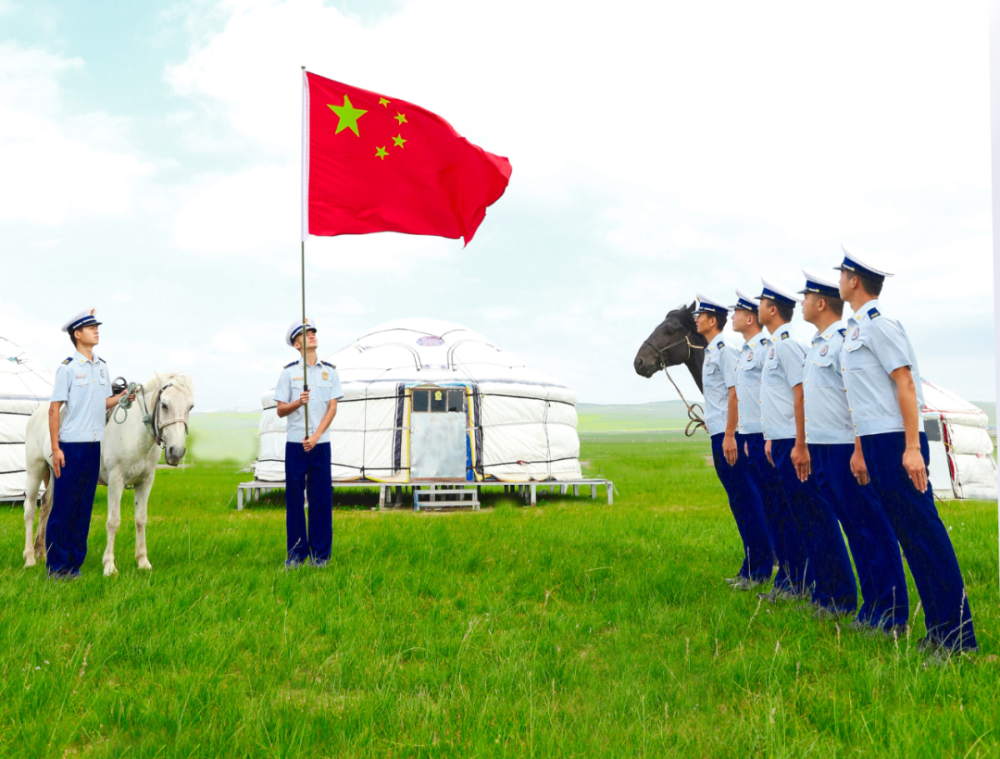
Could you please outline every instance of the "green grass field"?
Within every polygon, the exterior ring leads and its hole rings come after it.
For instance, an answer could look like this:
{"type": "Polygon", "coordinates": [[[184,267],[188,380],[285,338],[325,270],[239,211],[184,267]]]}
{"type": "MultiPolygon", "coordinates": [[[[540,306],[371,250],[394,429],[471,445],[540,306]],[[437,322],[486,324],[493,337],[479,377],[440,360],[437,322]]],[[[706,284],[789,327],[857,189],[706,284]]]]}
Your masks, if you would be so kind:
{"type": "Polygon", "coordinates": [[[542,495],[535,510],[496,495],[481,513],[371,512],[375,497],[341,493],[335,518],[334,561],[326,569],[283,570],[284,517],[281,499],[263,501],[238,514],[233,496],[241,465],[203,464],[159,472],[152,498],[149,543],[152,574],[136,570],[129,494],[117,545],[119,577],[101,576],[106,494],[100,487],[83,579],[68,584],[45,581],[43,568],[22,569],[23,524],[20,507],[0,506],[0,647],[0,755],[15,757],[321,757],[815,756],[984,757],[1000,755],[1000,660],[996,503],[964,502],[941,507],[965,571],[982,652],[927,671],[914,647],[923,632],[922,614],[911,614],[912,633],[894,642],[867,639],[810,618],[808,610],[790,604],[772,610],[722,584],[741,557],[737,534],[711,466],[705,437],[652,433],[584,436],[582,458],[618,486],[616,503],[542,495]]]}

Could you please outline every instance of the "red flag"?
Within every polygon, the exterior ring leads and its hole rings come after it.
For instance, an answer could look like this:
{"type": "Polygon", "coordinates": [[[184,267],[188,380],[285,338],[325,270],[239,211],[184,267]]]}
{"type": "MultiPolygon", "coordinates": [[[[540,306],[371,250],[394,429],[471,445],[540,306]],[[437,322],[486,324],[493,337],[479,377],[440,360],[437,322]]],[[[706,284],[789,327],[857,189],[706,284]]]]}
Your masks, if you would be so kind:
{"type": "Polygon", "coordinates": [[[329,236],[390,231],[471,240],[485,216],[486,208],[501,197],[512,173],[509,161],[471,144],[440,117],[412,103],[356,88],[306,72],[304,77],[303,234],[329,236]]]}

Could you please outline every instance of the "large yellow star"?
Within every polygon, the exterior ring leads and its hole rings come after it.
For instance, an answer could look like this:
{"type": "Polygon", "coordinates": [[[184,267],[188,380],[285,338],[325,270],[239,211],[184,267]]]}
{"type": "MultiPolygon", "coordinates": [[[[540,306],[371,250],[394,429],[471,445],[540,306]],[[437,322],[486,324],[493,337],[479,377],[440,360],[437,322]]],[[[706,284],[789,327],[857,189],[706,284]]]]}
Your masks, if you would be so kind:
{"type": "Polygon", "coordinates": [[[394,142],[397,147],[403,148],[404,144],[407,140],[399,135],[393,138],[392,138],[394,142]]]}
{"type": "Polygon", "coordinates": [[[338,125],[334,134],[339,134],[343,129],[350,128],[358,137],[359,135],[357,120],[368,111],[353,108],[348,95],[344,95],[344,102],[343,106],[327,105],[339,118],[338,125]]]}
{"type": "Polygon", "coordinates": [[[407,122],[405,115],[401,113],[397,112],[397,114],[394,118],[398,121],[400,125],[407,122]]]}
{"type": "Polygon", "coordinates": [[[387,156],[387,152],[384,146],[382,147],[377,147],[376,157],[378,157],[383,160],[387,156]]]}

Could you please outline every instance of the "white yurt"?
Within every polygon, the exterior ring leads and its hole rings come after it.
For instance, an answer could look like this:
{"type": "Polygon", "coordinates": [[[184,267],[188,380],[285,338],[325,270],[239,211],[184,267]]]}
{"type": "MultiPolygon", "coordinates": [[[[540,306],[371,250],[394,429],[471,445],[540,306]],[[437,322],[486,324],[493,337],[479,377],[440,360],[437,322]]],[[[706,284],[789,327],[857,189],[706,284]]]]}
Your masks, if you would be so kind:
{"type": "Polygon", "coordinates": [[[936,497],[944,499],[997,499],[997,466],[993,457],[994,445],[988,430],[988,416],[984,411],[953,393],[925,380],[921,380],[924,398],[923,418],[930,449],[930,480],[936,497]]]}
{"type": "MultiPolygon", "coordinates": [[[[477,333],[453,323],[424,319],[409,319],[379,325],[326,360],[337,368],[345,392],[330,430],[333,481],[366,480],[393,483],[418,483],[424,481],[513,482],[581,479],[575,391],[534,369],[477,333]]],[[[284,479],[285,420],[278,418],[271,390],[263,395],[258,459],[255,465],[255,480],[276,482],[284,479]]]]}
{"type": "Polygon", "coordinates": [[[54,382],[54,373],[45,367],[16,344],[0,336],[0,501],[23,501],[26,483],[25,458],[25,435],[28,418],[39,404],[50,400],[54,382]]]}

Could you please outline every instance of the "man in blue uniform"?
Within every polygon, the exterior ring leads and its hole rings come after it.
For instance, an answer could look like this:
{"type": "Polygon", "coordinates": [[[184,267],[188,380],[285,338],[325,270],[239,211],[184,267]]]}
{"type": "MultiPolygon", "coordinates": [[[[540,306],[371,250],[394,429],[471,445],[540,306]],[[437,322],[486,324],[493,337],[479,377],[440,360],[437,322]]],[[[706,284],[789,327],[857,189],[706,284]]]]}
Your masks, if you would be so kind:
{"type": "Polygon", "coordinates": [[[748,457],[747,472],[752,483],[759,493],[778,568],[773,587],[783,593],[794,594],[796,590],[787,570],[794,562],[789,558],[805,556],[805,550],[775,469],[766,458],[761,405],[761,377],[764,360],[771,344],[759,323],[759,301],[737,289],[738,300],[733,309],[733,329],[744,338],[745,342],[740,353],[736,374],[736,388],[738,403],[738,443],[748,457]]]}
{"type": "Polygon", "coordinates": [[[885,278],[892,275],[864,262],[864,253],[844,244],[839,289],[842,300],[850,304],[855,313],[847,322],[847,331],[840,357],[851,412],[869,474],[883,508],[904,551],[924,609],[927,635],[920,645],[925,649],[940,649],[944,652],[978,649],[965,586],[954,549],[935,506],[928,476],[929,449],[922,422],[923,401],[919,371],[912,345],[901,324],[882,315],[878,300],[885,278]]]}
{"type": "Polygon", "coordinates": [[[861,631],[881,630],[890,633],[905,625],[908,615],[908,600],[905,575],[896,537],[875,493],[875,488],[869,485],[860,441],[856,436],[841,372],[840,353],[846,331],[842,318],[844,304],[837,285],[804,270],[806,282],[802,307],[803,318],[817,328],[804,364],[804,394],[805,432],[813,474],[807,481],[817,499],[822,499],[840,522],[851,549],[862,593],[863,603],[852,626],[861,631]]]}
{"type": "Polygon", "coordinates": [[[291,324],[286,333],[286,343],[300,353],[305,339],[306,363],[299,359],[286,365],[281,373],[274,394],[278,416],[287,419],[287,437],[285,453],[286,492],[287,567],[296,567],[308,560],[319,566],[325,566],[330,558],[332,543],[332,499],[331,456],[328,429],[337,412],[337,401],[343,397],[339,376],[334,365],[317,360],[317,332],[315,324],[306,319],[291,324]],[[309,504],[308,527],[305,515],[305,497],[307,493],[309,504]],[[306,409],[308,409],[308,432],[306,428],[306,409]]]}
{"type": "MultiPolygon", "coordinates": [[[[856,588],[849,556],[836,519],[827,505],[812,496],[805,484],[810,475],[809,455],[805,439],[803,376],[804,349],[790,334],[789,324],[799,299],[762,278],[759,314],[761,323],[772,335],[762,374],[762,404],[767,452],[776,469],[805,550],[804,568],[790,567],[788,571],[794,584],[804,594],[809,591],[812,603],[817,606],[817,616],[853,611],[856,604],[856,588]]],[[[776,601],[787,596],[776,588],[766,600],[776,601]]]]}
{"type": "Polygon", "coordinates": [[[748,590],[770,579],[773,563],[773,551],[759,495],[748,476],[748,459],[736,441],[738,407],[735,385],[736,350],[724,344],[720,334],[728,318],[728,307],[698,294],[698,304],[695,314],[697,331],[708,339],[702,372],[706,427],[711,437],[713,459],[718,476],[726,492],[743,544],[744,558],[737,576],[731,583],[735,589],[748,590]]]}
{"type": "Polygon", "coordinates": [[[78,578],[85,557],[94,498],[100,472],[101,448],[106,422],[106,411],[117,403],[121,395],[112,396],[110,373],[104,361],[92,352],[99,342],[99,323],[93,309],[85,309],[62,326],[77,350],[57,368],[49,410],[49,425],[54,475],[53,502],[46,529],[47,573],[52,578],[78,578]],[[65,414],[61,418],[61,410],[65,404],[65,414]]]}

